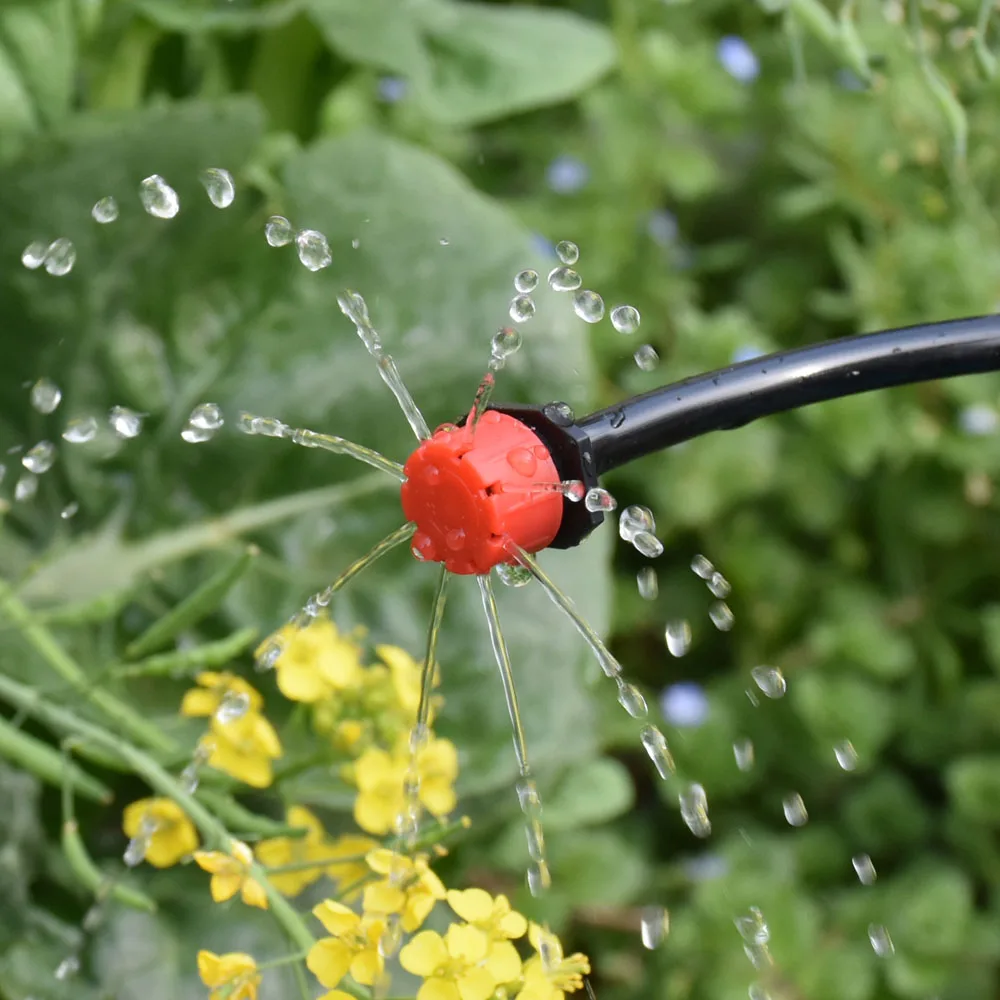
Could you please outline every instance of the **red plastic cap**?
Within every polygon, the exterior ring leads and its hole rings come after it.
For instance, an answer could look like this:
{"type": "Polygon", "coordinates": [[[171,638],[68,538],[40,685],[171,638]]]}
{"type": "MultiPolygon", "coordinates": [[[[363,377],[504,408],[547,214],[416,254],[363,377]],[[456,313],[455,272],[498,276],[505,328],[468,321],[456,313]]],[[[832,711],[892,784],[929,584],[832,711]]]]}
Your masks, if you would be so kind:
{"type": "Polygon", "coordinates": [[[557,534],[562,520],[563,494],[551,488],[561,480],[547,448],[529,427],[507,414],[489,410],[482,414],[475,431],[446,425],[420,444],[403,467],[407,478],[400,491],[404,515],[418,526],[411,545],[414,555],[421,560],[443,562],[449,571],[460,575],[487,574],[496,564],[515,561],[505,546],[510,540],[531,554],[545,548],[557,534]]]}

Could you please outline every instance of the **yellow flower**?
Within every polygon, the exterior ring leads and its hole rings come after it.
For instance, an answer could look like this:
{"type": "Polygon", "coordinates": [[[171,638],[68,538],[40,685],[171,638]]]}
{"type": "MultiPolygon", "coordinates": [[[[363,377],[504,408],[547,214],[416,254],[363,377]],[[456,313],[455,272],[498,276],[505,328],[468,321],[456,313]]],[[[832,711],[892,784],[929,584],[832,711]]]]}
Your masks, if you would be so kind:
{"type": "Polygon", "coordinates": [[[447,895],[448,904],[457,915],[467,922],[483,931],[490,940],[509,939],[518,939],[526,933],[528,926],[526,918],[512,909],[507,897],[501,894],[494,898],[484,890],[475,888],[464,890],[448,890],[447,895]]]}
{"type": "Polygon", "coordinates": [[[219,722],[213,718],[211,733],[202,739],[200,744],[210,751],[207,758],[208,765],[227,774],[236,779],[256,788],[267,788],[273,780],[272,760],[279,758],[283,752],[277,733],[267,719],[255,711],[250,711],[241,717],[227,722],[219,722]]]}
{"type": "Polygon", "coordinates": [[[147,833],[147,843],[144,859],[156,868],[166,868],[174,865],[197,849],[200,842],[195,827],[180,807],[168,798],[147,798],[132,803],[125,808],[123,816],[123,831],[131,838],[141,837],[151,826],[152,832],[147,833]]]}
{"type": "MultiPolygon", "coordinates": [[[[406,802],[404,787],[410,761],[409,752],[403,740],[392,754],[378,747],[367,749],[354,764],[353,775],[359,792],[354,805],[354,819],[364,831],[383,836],[392,830],[397,818],[405,811],[406,802]]],[[[457,801],[453,785],[458,775],[458,758],[455,746],[447,739],[433,738],[418,751],[416,764],[419,777],[419,801],[435,817],[443,817],[454,809],[457,801]]]]}
{"type": "Polygon", "coordinates": [[[341,903],[328,899],[312,910],[331,936],[318,940],[309,951],[306,958],[306,965],[324,987],[335,987],[348,972],[360,984],[370,986],[382,975],[383,961],[378,945],[385,928],[384,920],[360,916],[341,903]]]}
{"type": "Polygon", "coordinates": [[[537,953],[544,949],[550,953],[544,962],[540,954],[530,959],[524,964],[523,985],[517,996],[518,1000],[564,1000],[564,994],[574,992],[583,988],[584,978],[591,970],[588,958],[579,952],[567,957],[563,957],[561,944],[556,936],[531,923],[528,930],[529,938],[537,953]]]}
{"type": "MultiPolygon", "coordinates": [[[[376,654],[389,668],[393,689],[400,706],[409,717],[415,716],[419,706],[422,663],[418,663],[402,648],[389,645],[380,645],[375,647],[376,654]]],[[[436,687],[441,680],[436,664],[432,674],[432,687],[436,687]]],[[[432,699],[432,704],[440,700],[432,699]]]]}
{"type": "Polygon", "coordinates": [[[359,645],[349,637],[341,634],[334,623],[326,618],[316,618],[303,628],[292,625],[283,627],[274,638],[265,641],[265,645],[276,639],[282,650],[275,663],[278,687],[285,696],[294,701],[313,703],[330,697],[336,693],[354,687],[360,683],[362,672],[359,645]]]}
{"type": "Polygon", "coordinates": [[[250,872],[253,856],[249,847],[241,841],[231,840],[229,854],[216,851],[197,851],[194,855],[195,860],[200,867],[211,874],[210,890],[212,898],[215,902],[224,902],[240,892],[243,903],[263,909],[268,909],[268,901],[263,886],[251,877],[250,872]]]}
{"type": "Polygon", "coordinates": [[[371,872],[365,857],[379,846],[378,841],[359,835],[344,835],[325,847],[324,859],[342,859],[326,866],[326,874],[337,883],[338,895],[346,902],[352,902],[362,893],[362,887],[357,884],[371,872]]]}
{"type": "Polygon", "coordinates": [[[418,855],[412,859],[380,847],[368,854],[367,863],[371,870],[384,877],[366,888],[364,892],[363,908],[366,913],[385,915],[400,914],[402,928],[410,934],[422,925],[438,900],[445,899],[446,891],[438,876],[430,869],[426,855],[418,855]]]}
{"type": "Polygon", "coordinates": [[[521,961],[514,946],[508,941],[490,943],[485,932],[466,924],[451,924],[443,938],[434,931],[423,931],[401,950],[400,961],[404,969],[425,979],[417,994],[417,1000],[487,1000],[500,985],[518,980],[521,970],[521,961]]]}
{"type": "Polygon", "coordinates": [[[199,686],[186,692],[182,701],[180,712],[184,717],[214,717],[227,694],[234,696],[241,696],[246,699],[248,712],[259,712],[263,704],[261,696],[254,688],[241,678],[228,672],[201,672],[194,678],[199,686]]]}
{"type": "MultiPolygon", "coordinates": [[[[257,844],[254,852],[259,862],[269,868],[277,868],[289,865],[303,865],[308,862],[317,862],[328,856],[328,849],[325,843],[325,832],[318,818],[306,808],[296,806],[288,809],[286,815],[288,826],[306,828],[309,832],[303,837],[279,837],[266,839],[257,844]]],[[[322,876],[325,869],[319,864],[296,871],[269,873],[269,881],[280,892],[291,897],[296,896],[322,876]]]]}
{"type": "Polygon", "coordinates": [[[244,953],[228,953],[220,956],[206,950],[200,950],[197,956],[198,971],[203,983],[210,988],[210,1000],[256,1000],[261,977],[253,957],[244,953]]]}

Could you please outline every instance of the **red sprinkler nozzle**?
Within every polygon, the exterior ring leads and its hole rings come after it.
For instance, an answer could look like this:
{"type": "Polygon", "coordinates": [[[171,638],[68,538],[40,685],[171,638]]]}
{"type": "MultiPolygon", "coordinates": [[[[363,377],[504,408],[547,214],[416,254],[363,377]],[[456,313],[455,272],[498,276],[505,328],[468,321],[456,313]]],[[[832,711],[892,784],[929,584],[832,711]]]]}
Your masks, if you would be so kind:
{"type": "Polygon", "coordinates": [[[508,548],[511,542],[532,554],[549,546],[560,529],[564,505],[559,474],[547,447],[531,428],[516,418],[495,410],[485,411],[473,430],[471,417],[464,427],[445,425],[417,447],[403,467],[407,478],[400,491],[404,515],[417,526],[411,549],[418,559],[443,563],[450,572],[461,575],[486,574],[497,564],[515,562],[508,548]]]}

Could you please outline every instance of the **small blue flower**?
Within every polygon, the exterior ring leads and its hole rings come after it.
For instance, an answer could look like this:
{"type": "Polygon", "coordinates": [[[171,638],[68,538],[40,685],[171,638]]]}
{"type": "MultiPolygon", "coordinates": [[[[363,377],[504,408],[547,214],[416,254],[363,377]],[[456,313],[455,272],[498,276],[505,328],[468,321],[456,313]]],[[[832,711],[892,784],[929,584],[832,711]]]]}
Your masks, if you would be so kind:
{"type": "Polygon", "coordinates": [[[974,404],[963,409],[959,415],[959,423],[963,431],[967,434],[975,436],[983,436],[995,433],[1000,423],[1000,416],[994,408],[986,404],[974,404]]]}
{"type": "Polygon", "coordinates": [[[536,252],[547,259],[556,260],[557,256],[555,249],[555,245],[541,233],[535,232],[531,234],[532,244],[536,252]]]}
{"type": "Polygon", "coordinates": [[[706,853],[684,860],[683,865],[684,871],[689,880],[693,882],[704,882],[724,877],[728,872],[729,865],[726,859],[721,855],[706,853]]]}
{"type": "Polygon", "coordinates": [[[707,696],[703,688],[694,682],[680,682],[667,688],[662,692],[660,702],[662,712],[665,719],[674,726],[688,728],[700,727],[707,719],[710,708],[707,696]]]}
{"type": "Polygon", "coordinates": [[[549,165],[546,171],[546,179],[548,187],[553,191],[559,194],[573,194],[586,186],[589,180],[590,172],[586,164],[572,156],[562,155],[555,158],[549,165]]]}
{"type": "Polygon", "coordinates": [[[744,345],[736,349],[733,353],[731,360],[731,364],[738,364],[752,360],[764,356],[765,352],[751,345],[744,345]]]}
{"type": "Polygon", "coordinates": [[[674,214],[664,209],[651,212],[646,221],[646,231],[651,240],[663,248],[672,245],[676,239],[679,231],[678,222],[674,214]]]}
{"type": "Polygon", "coordinates": [[[728,35],[719,40],[716,51],[717,57],[724,70],[732,77],[742,83],[751,83],[759,76],[760,66],[757,57],[747,42],[739,36],[728,35]]]}
{"type": "Polygon", "coordinates": [[[378,94],[380,99],[386,103],[396,103],[402,100],[407,96],[408,88],[408,84],[407,80],[401,77],[388,76],[380,78],[378,82],[378,94]]]}

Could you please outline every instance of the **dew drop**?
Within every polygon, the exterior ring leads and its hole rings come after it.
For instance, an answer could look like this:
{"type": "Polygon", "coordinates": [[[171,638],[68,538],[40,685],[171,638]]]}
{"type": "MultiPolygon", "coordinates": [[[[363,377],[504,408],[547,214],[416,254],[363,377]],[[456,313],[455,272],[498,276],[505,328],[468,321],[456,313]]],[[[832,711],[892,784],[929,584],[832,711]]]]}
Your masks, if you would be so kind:
{"type": "Polygon", "coordinates": [[[265,226],[265,234],[268,244],[275,248],[287,245],[295,238],[294,229],[288,219],[280,215],[270,216],[265,226]]]}
{"type": "Polygon", "coordinates": [[[655,532],[655,520],[651,510],[646,507],[638,505],[630,505],[623,510],[619,517],[619,534],[623,540],[631,543],[636,535],[641,531],[650,532],[655,532]]]}
{"type": "Polygon", "coordinates": [[[543,414],[549,419],[561,425],[572,423],[576,417],[573,410],[566,402],[555,402],[547,404],[543,408],[543,414]]]}
{"type": "Polygon", "coordinates": [[[121,438],[130,439],[138,436],[142,428],[142,416],[129,408],[114,405],[109,412],[109,423],[113,431],[121,438]]]}
{"type": "Polygon", "coordinates": [[[507,462],[514,471],[523,476],[528,477],[532,476],[536,472],[538,461],[533,452],[529,448],[523,447],[518,447],[510,450],[507,454],[507,462]]]}
{"type": "Polygon", "coordinates": [[[158,174],[153,174],[142,181],[140,185],[140,201],[145,211],[152,216],[163,219],[171,219],[178,214],[180,206],[179,198],[175,190],[158,174]]]}
{"type": "Polygon", "coordinates": [[[557,256],[561,263],[568,265],[575,264],[579,259],[579,249],[577,245],[570,241],[561,241],[556,244],[555,251],[557,256]]]}
{"type": "Polygon", "coordinates": [[[534,291],[538,284],[539,278],[537,271],[530,269],[526,269],[521,271],[515,276],[514,283],[515,290],[521,294],[528,294],[534,291]]]}
{"type": "Polygon", "coordinates": [[[611,310],[610,317],[614,329],[621,334],[628,335],[635,333],[640,325],[640,315],[637,309],[630,305],[618,305],[611,310]]]}
{"type": "Polygon", "coordinates": [[[666,779],[672,774],[675,768],[674,762],[664,735],[656,726],[647,725],[640,731],[640,738],[642,745],[661,778],[666,779]]]}
{"type": "Polygon", "coordinates": [[[298,232],[295,237],[295,241],[300,261],[308,270],[315,272],[327,267],[332,263],[332,255],[326,237],[316,230],[306,229],[298,232]]]}
{"type": "Polygon", "coordinates": [[[668,651],[675,657],[682,657],[689,651],[692,640],[692,631],[689,623],[684,620],[676,620],[667,623],[665,629],[665,640],[668,651]]]}
{"type": "Polygon", "coordinates": [[[708,579],[707,584],[709,591],[716,597],[722,599],[728,596],[731,591],[731,585],[720,572],[714,571],[708,579]]]}
{"type": "Polygon", "coordinates": [[[801,795],[797,793],[791,793],[784,798],[782,804],[783,813],[787,822],[792,826],[798,827],[803,826],[808,822],[808,813],[803,799],[801,795]]]}
{"type": "Polygon", "coordinates": [[[853,745],[850,741],[845,740],[836,744],[834,748],[834,752],[838,765],[845,771],[852,771],[856,769],[858,761],[858,755],[853,745]]]}
{"type": "Polygon", "coordinates": [[[522,343],[521,333],[512,327],[503,327],[494,334],[491,343],[491,352],[493,357],[500,360],[504,360],[519,350],[522,343]]]}
{"type": "Polygon", "coordinates": [[[38,269],[44,263],[49,244],[41,241],[34,241],[27,246],[22,252],[21,257],[21,261],[24,267],[33,270],[38,269]]]}
{"type": "Polygon", "coordinates": [[[55,447],[50,441],[40,441],[26,452],[21,459],[22,465],[30,472],[38,476],[50,470],[55,461],[56,455],[55,447]]]}
{"type": "Polygon", "coordinates": [[[526,585],[532,581],[532,573],[525,567],[503,563],[496,565],[496,571],[501,583],[509,587],[521,587],[526,585]]]}
{"type": "Polygon", "coordinates": [[[655,370],[659,362],[659,356],[655,349],[652,345],[646,344],[639,347],[634,353],[633,358],[637,366],[644,371],[651,371],[655,370]]]}
{"type": "Polygon", "coordinates": [[[587,510],[591,512],[610,512],[615,510],[617,506],[617,502],[613,496],[605,489],[598,487],[594,487],[587,491],[585,498],[585,505],[587,510]]]}
{"type": "Polygon", "coordinates": [[[65,981],[76,975],[80,969],[80,961],[77,955],[70,955],[63,959],[59,964],[54,973],[56,980],[61,981],[65,981]]]}
{"type": "Polygon", "coordinates": [[[77,254],[75,246],[70,239],[63,237],[52,242],[47,249],[44,260],[44,267],[48,274],[55,276],[65,276],[72,270],[76,262],[77,254]]]}
{"type": "Polygon", "coordinates": [[[737,767],[741,771],[746,772],[752,769],[755,759],[755,752],[753,743],[748,737],[734,742],[733,747],[733,752],[737,767]]]}
{"type": "Polygon", "coordinates": [[[890,957],[894,952],[894,945],[887,929],[884,925],[870,924],[868,930],[868,937],[874,951],[880,957],[890,957]]]}
{"type": "Polygon", "coordinates": [[[701,838],[707,838],[711,832],[711,823],[708,816],[708,807],[707,798],[703,786],[697,783],[693,783],[678,796],[681,816],[685,824],[694,835],[701,838]]]}
{"type": "Polygon", "coordinates": [[[720,631],[726,632],[731,630],[734,624],[735,619],[732,610],[723,602],[719,601],[714,603],[709,610],[709,617],[715,627],[720,631]]]}
{"type": "Polygon", "coordinates": [[[75,501],[72,501],[63,508],[60,512],[60,519],[67,520],[75,516],[79,509],[79,503],[75,501]]]}
{"type": "Polygon", "coordinates": [[[699,554],[692,559],[691,566],[692,571],[698,576],[703,579],[708,580],[714,571],[714,566],[707,558],[699,554]]]}
{"type": "Polygon", "coordinates": [[[637,574],[637,586],[640,597],[651,602],[657,598],[659,589],[658,582],[658,577],[655,569],[649,565],[640,569],[637,574]]]}
{"type": "Polygon", "coordinates": [[[25,502],[34,498],[37,493],[39,481],[35,475],[29,472],[24,472],[19,478],[15,484],[14,493],[14,500],[20,502],[25,502]]]}
{"type": "Polygon", "coordinates": [[[588,323],[593,324],[598,322],[603,318],[605,311],[604,301],[599,294],[590,290],[581,290],[576,293],[573,300],[574,311],[578,317],[588,323]]]}
{"type": "Polygon", "coordinates": [[[50,414],[55,411],[62,399],[62,393],[60,389],[52,380],[43,377],[33,385],[30,394],[31,406],[41,414],[50,414]]]}
{"type": "Polygon", "coordinates": [[[215,720],[223,725],[231,723],[245,716],[250,709],[251,701],[249,694],[244,691],[227,691],[223,697],[215,713],[215,720]]]}
{"type": "Polygon", "coordinates": [[[646,531],[638,531],[634,536],[632,540],[632,544],[639,553],[648,558],[655,558],[659,556],[663,553],[664,549],[662,542],[654,535],[650,532],[646,531]]]}
{"type": "Polygon", "coordinates": [[[445,537],[445,541],[448,548],[454,551],[460,551],[465,544],[466,538],[465,531],[461,528],[456,528],[449,531],[445,537]]]}
{"type": "Polygon", "coordinates": [[[870,856],[866,854],[862,854],[852,857],[852,865],[860,882],[865,885],[871,885],[876,881],[877,875],[874,865],[870,856]]]}
{"type": "Polygon", "coordinates": [[[582,280],[579,274],[570,268],[563,266],[558,266],[550,271],[547,280],[549,286],[553,291],[562,292],[575,291],[581,287],[582,280]]]}
{"type": "Polygon", "coordinates": [[[660,945],[669,933],[669,914],[665,908],[658,906],[643,907],[640,918],[640,933],[643,946],[649,950],[654,950],[660,945]]]}
{"type": "Polygon", "coordinates": [[[531,319],[535,314],[536,309],[534,301],[531,296],[524,294],[519,294],[512,298],[509,307],[509,315],[512,321],[519,323],[525,322],[531,319]]]}
{"type": "Polygon", "coordinates": [[[85,443],[94,439],[97,433],[98,427],[97,420],[91,416],[75,418],[68,421],[65,429],[62,434],[63,439],[70,443],[85,443]]]}
{"type": "Polygon", "coordinates": [[[786,693],[787,687],[786,681],[780,669],[766,666],[756,666],[751,671],[751,676],[758,688],[769,698],[775,699],[780,698],[786,693]]]}
{"type": "Polygon", "coordinates": [[[230,172],[221,168],[208,168],[201,173],[199,178],[212,204],[216,207],[222,209],[229,207],[233,202],[236,194],[234,181],[230,172]]]}
{"type": "Polygon", "coordinates": [[[119,207],[115,198],[111,196],[107,196],[98,200],[93,206],[91,210],[92,219],[101,224],[108,224],[117,220],[119,216],[119,207]]]}
{"type": "Polygon", "coordinates": [[[636,719],[645,718],[648,714],[648,708],[646,700],[637,687],[624,681],[621,677],[617,677],[617,684],[618,690],[616,698],[629,715],[636,719]]]}

